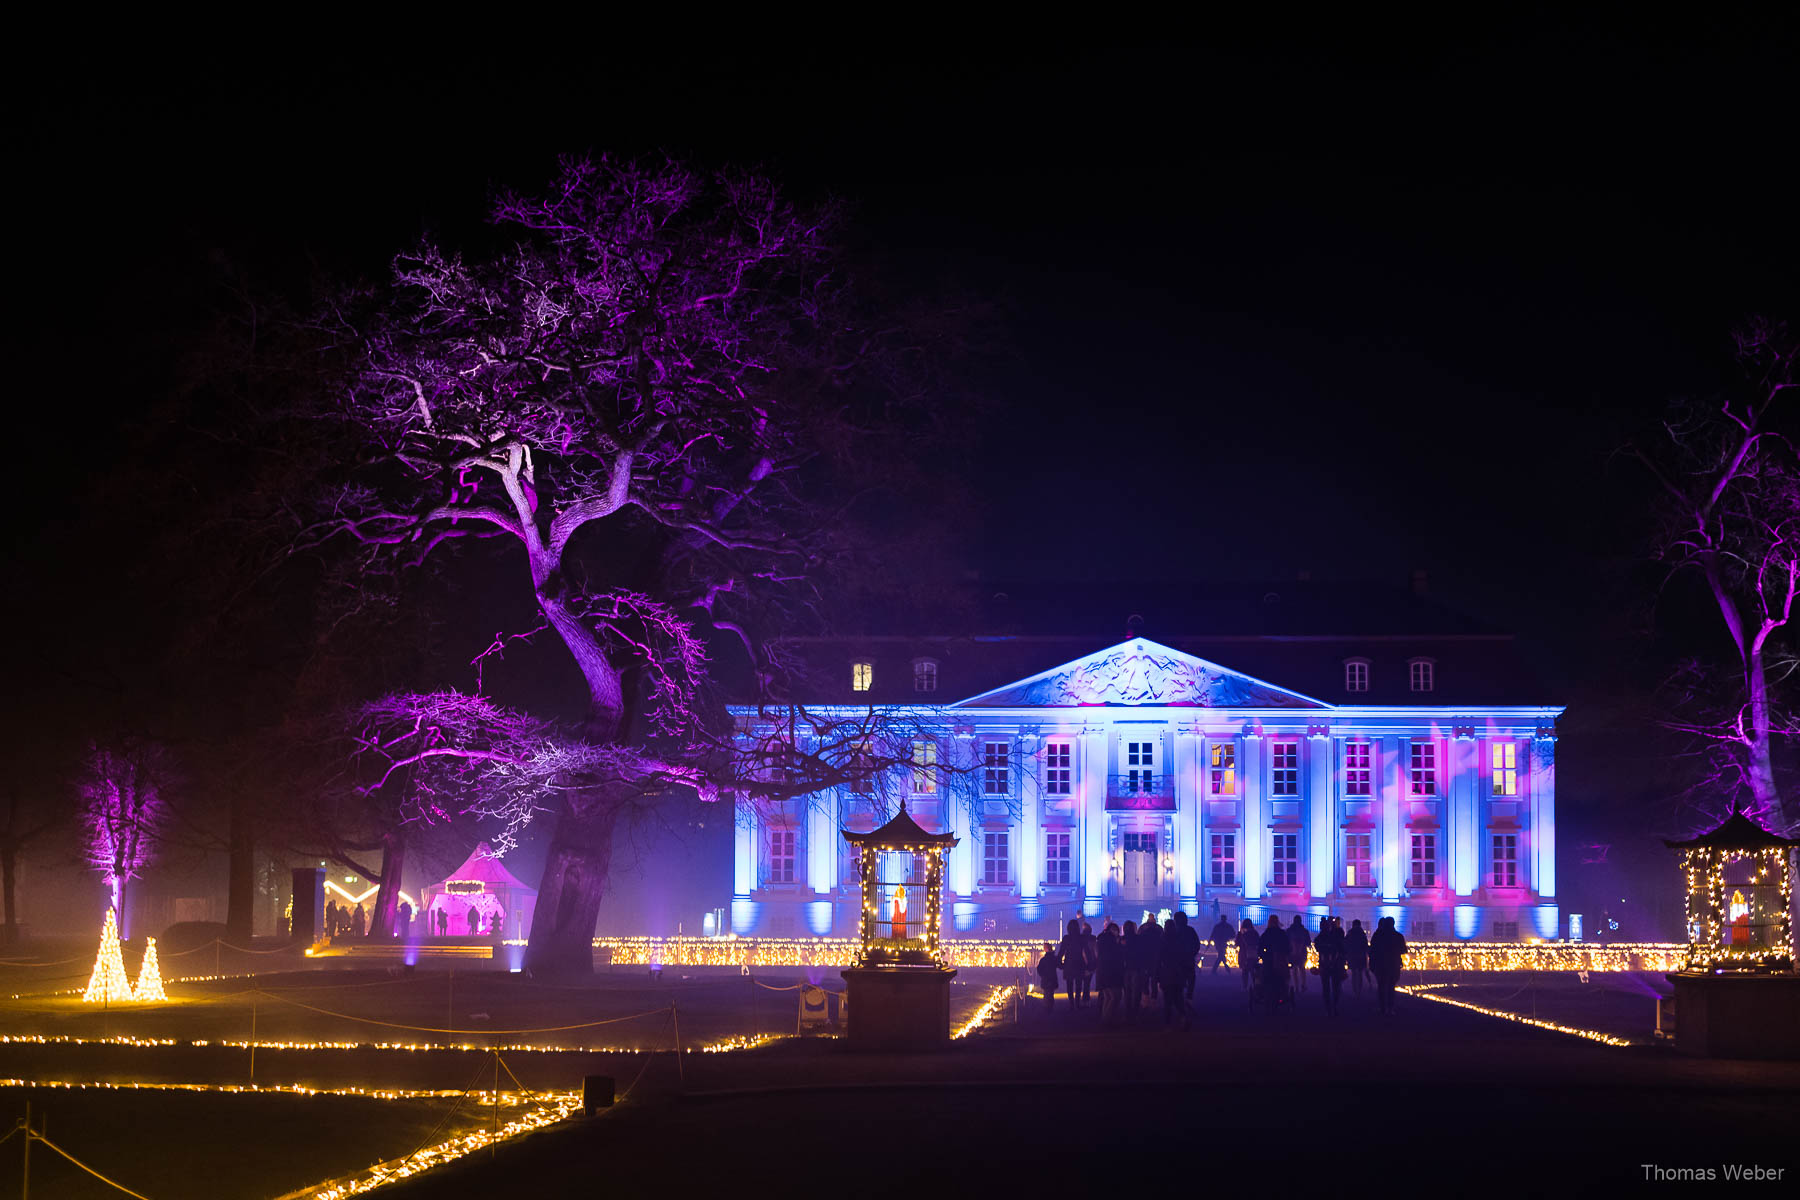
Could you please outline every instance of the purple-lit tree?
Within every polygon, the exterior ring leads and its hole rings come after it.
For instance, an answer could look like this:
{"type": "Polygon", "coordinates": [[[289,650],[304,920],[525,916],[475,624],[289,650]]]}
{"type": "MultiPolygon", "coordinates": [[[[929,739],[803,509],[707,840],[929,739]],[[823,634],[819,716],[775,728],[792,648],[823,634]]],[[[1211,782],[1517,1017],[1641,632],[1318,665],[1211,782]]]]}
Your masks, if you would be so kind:
{"type": "Polygon", "coordinates": [[[1685,663],[1670,681],[1677,708],[1671,727],[1694,738],[1708,766],[1704,790],[1716,805],[1743,807],[1776,829],[1800,825],[1800,810],[1784,800],[1777,785],[1776,745],[1800,733],[1800,713],[1783,701],[1782,690],[1798,664],[1791,633],[1800,586],[1800,461],[1792,436],[1797,346],[1785,325],[1754,320],[1735,336],[1746,386],[1720,400],[1677,405],[1663,424],[1661,444],[1633,447],[1659,486],[1661,497],[1655,551],[1672,572],[1693,571],[1702,579],[1734,655],[1728,667],[1715,668],[1696,658],[1685,663]]]}
{"type": "Polygon", "coordinates": [[[561,736],[546,723],[505,708],[479,696],[442,692],[393,694],[365,704],[347,715],[337,737],[332,774],[317,786],[292,840],[303,854],[320,854],[373,881],[380,887],[368,928],[370,937],[392,937],[395,931],[401,879],[412,849],[433,831],[462,835],[477,831],[502,855],[513,847],[520,832],[551,802],[556,787],[606,771],[612,749],[561,736]]]}
{"type": "Polygon", "coordinates": [[[516,581],[577,668],[587,696],[580,737],[606,758],[555,793],[555,825],[526,962],[537,970],[585,969],[619,815],[673,786],[717,798],[720,785],[802,791],[822,756],[797,757],[778,783],[744,777],[732,764],[717,707],[707,708],[706,637],[732,640],[764,689],[777,673],[763,646],[781,617],[812,604],[856,488],[930,438],[934,419],[919,384],[933,329],[869,303],[839,245],[837,209],[797,205],[753,173],[570,160],[543,196],[504,195],[493,216],[516,242],[490,258],[464,258],[428,244],[398,259],[386,286],[339,298],[320,323],[348,362],[326,408],[357,436],[355,460],[325,502],[330,514],[300,544],[348,534],[364,548],[358,564],[366,577],[472,539],[498,539],[517,550],[516,581]]]}
{"type": "Polygon", "coordinates": [[[173,779],[174,768],[170,755],[161,745],[147,740],[127,738],[105,743],[91,742],[82,762],[77,787],[86,833],[86,861],[106,882],[111,906],[118,914],[122,932],[127,919],[124,904],[126,887],[158,855],[168,808],[165,793],[173,779]]]}

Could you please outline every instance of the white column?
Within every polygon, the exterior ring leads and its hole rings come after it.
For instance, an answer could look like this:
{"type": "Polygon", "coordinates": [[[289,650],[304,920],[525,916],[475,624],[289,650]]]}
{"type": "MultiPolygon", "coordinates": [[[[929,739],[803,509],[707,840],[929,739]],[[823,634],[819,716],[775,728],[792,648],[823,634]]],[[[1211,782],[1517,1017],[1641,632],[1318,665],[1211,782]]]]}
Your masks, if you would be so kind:
{"type": "Polygon", "coordinates": [[[1264,740],[1260,732],[1243,734],[1240,744],[1238,783],[1241,791],[1243,820],[1240,832],[1243,892],[1246,901],[1264,897],[1267,865],[1265,839],[1268,835],[1268,825],[1265,811],[1264,740]]]}
{"type": "Polygon", "coordinates": [[[1471,727],[1469,732],[1459,734],[1452,739],[1448,801],[1443,833],[1450,886],[1456,896],[1473,896],[1479,882],[1478,838],[1479,832],[1478,806],[1479,750],[1482,744],[1475,738],[1471,727]]]}
{"type": "Polygon", "coordinates": [[[740,798],[736,803],[734,849],[734,898],[748,899],[756,884],[758,823],[753,806],[746,800],[740,798]]]}
{"type": "Polygon", "coordinates": [[[1531,740],[1530,808],[1533,877],[1530,882],[1541,901],[1554,899],[1556,892],[1555,839],[1555,740],[1553,736],[1539,736],[1531,740]]]}
{"type": "Polygon", "coordinates": [[[1018,754],[1020,766],[1030,763],[1032,769],[1021,769],[1017,774],[1021,817],[1014,851],[1021,899],[1030,900],[1038,898],[1042,876],[1043,840],[1041,832],[1041,794],[1043,738],[1028,733],[1020,738],[1018,754]]]}
{"type": "Polygon", "coordinates": [[[1082,830],[1085,849],[1082,858],[1084,897],[1089,900],[1104,900],[1112,870],[1107,836],[1106,798],[1111,732],[1089,732],[1081,735],[1082,780],[1082,830]]]}
{"type": "Polygon", "coordinates": [[[825,895],[832,893],[837,884],[838,856],[837,852],[839,799],[838,789],[833,789],[807,798],[807,875],[809,888],[816,894],[825,895]]]}
{"type": "Polygon", "coordinates": [[[1334,888],[1335,830],[1335,771],[1339,741],[1323,734],[1315,734],[1308,737],[1309,767],[1309,819],[1310,833],[1309,878],[1311,895],[1316,898],[1328,896],[1334,888]]]}
{"type": "Polygon", "coordinates": [[[1174,820],[1173,852],[1175,859],[1175,878],[1179,900],[1186,902],[1196,900],[1199,875],[1199,845],[1198,812],[1201,806],[1200,769],[1200,736],[1190,731],[1174,730],[1173,776],[1176,810],[1174,820]]]}
{"type": "Polygon", "coordinates": [[[1402,881],[1401,848],[1402,808],[1409,770],[1410,739],[1405,737],[1380,738],[1381,756],[1381,855],[1377,878],[1381,897],[1387,900],[1399,899],[1402,881]]]}
{"type": "MultiPolygon", "coordinates": [[[[974,893],[975,865],[979,848],[975,846],[976,826],[971,820],[971,807],[981,804],[979,774],[967,773],[956,777],[954,786],[946,786],[947,778],[941,778],[939,783],[940,801],[946,810],[945,823],[960,841],[948,854],[946,891],[965,897],[974,893]]],[[[963,768],[975,766],[973,737],[969,734],[956,734],[939,752],[954,755],[953,765],[963,768]]]]}

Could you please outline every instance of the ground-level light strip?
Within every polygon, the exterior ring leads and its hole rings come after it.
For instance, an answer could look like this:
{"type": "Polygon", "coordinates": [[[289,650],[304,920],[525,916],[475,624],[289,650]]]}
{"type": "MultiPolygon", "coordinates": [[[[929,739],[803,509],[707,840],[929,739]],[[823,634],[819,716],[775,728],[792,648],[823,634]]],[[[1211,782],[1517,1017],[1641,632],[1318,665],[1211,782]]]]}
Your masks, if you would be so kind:
{"type": "Polygon", "coordinates": [[[1017,989],[1013,984],[994,987],[982,1004],[970,1018],[952,1034],[952,1040],[960,1040],[976,1032],[997,1015],[1013,997],[1017,989]]]}
{"type": "MultiPolygon", "coordinates": [[[[1434,971],[1594,971],[1677,971],[1688,948],[1682,943],[1582,943],[1408,942],[1408,969],[1434,971]]],[[[605,937],[594,939],[594,948],[605,953],[613,966],[783,968],[852,966],[861,947],[857,938],[705,938],[605,937]]],[[[952,967],[1032,970],[1043,953],[1043,940],[956,938],[941,943],[944,959],[952,967]]],[[[1227,947],[1227,964],[1236,967],[1235,948],[1227,947]]]]}
{"type": "Polygon", "coordinates": [[[1421,985],[1399,987],[1398,991],[1421,998],[1462,1008],[1484,1015],[1614,1046],[1628,1046],[1636,1044],[1633,1040],[1604,1032],[1579,1028],[1456,999],[1437,993],[1455,985],[1421,985]]]}

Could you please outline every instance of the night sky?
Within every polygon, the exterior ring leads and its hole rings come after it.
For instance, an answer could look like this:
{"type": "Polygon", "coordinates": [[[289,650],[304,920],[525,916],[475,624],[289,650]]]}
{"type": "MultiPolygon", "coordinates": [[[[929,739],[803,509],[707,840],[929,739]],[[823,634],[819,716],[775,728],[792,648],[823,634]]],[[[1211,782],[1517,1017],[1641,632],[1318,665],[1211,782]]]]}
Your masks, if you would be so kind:
{"type": "MultiPolygon", "coordinates": [[[[1583,36],[1434,47],[1369,32],[1297,46],[1219,42],[1208,48],[942,56],[917,49],[877,62],[858,54],[656,55],[639,68],[584,51],[462,54],[453,72],[433,53],[310,54],[285,63],[174,56],[70,61],[60,87],[14,91],[15,334],[32,353],[16,406],[33,437],[13,440],[18,536],[8,553],[9,598],[55,645],[109,636],[87,624],[95,610],[136,605],[128,576],[97,604],[98,571],[64,574],[104,480],[130,458],[172,383],[176,353],[216,308],[227,263],[260,286],[296,289],[312,274],[370,274],[421,233],[477,240],[493,188],[541,184],[559,153],[672,154],[767,167],[802,195],[835,192],[852,203],[860,236],[915,282],[949,281],[1000,306],[1008,347],[976,382],[988,398],[958,557],[996,578],[1407,578],[1426,569],[1434,596],[1584,660],[1598,636],[1622,634],[1641,579],[1643,481],[1609,455],[1674,393],[1712,390],[1730,377],[1728,330],[1750,312],[1795,316],[1793,43],[1764,30],[1647,44],[1583,36]]],[[[137,533],[125,513],[80,558],[127,552],[137,533]]]]}

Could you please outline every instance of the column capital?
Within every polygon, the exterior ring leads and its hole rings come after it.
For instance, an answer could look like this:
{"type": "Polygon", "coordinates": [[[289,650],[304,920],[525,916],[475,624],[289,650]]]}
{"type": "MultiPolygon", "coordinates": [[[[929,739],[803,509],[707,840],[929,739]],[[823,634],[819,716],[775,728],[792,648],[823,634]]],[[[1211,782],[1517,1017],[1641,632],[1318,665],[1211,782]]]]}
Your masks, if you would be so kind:
{"type": "Polygon", "coordinates": [[[1330,725],[1320,724],[1313,724],[1308,726],[1306,736],[1310,738],[1325,739],[1331,737],[1332,731],[1330,725]]]}

